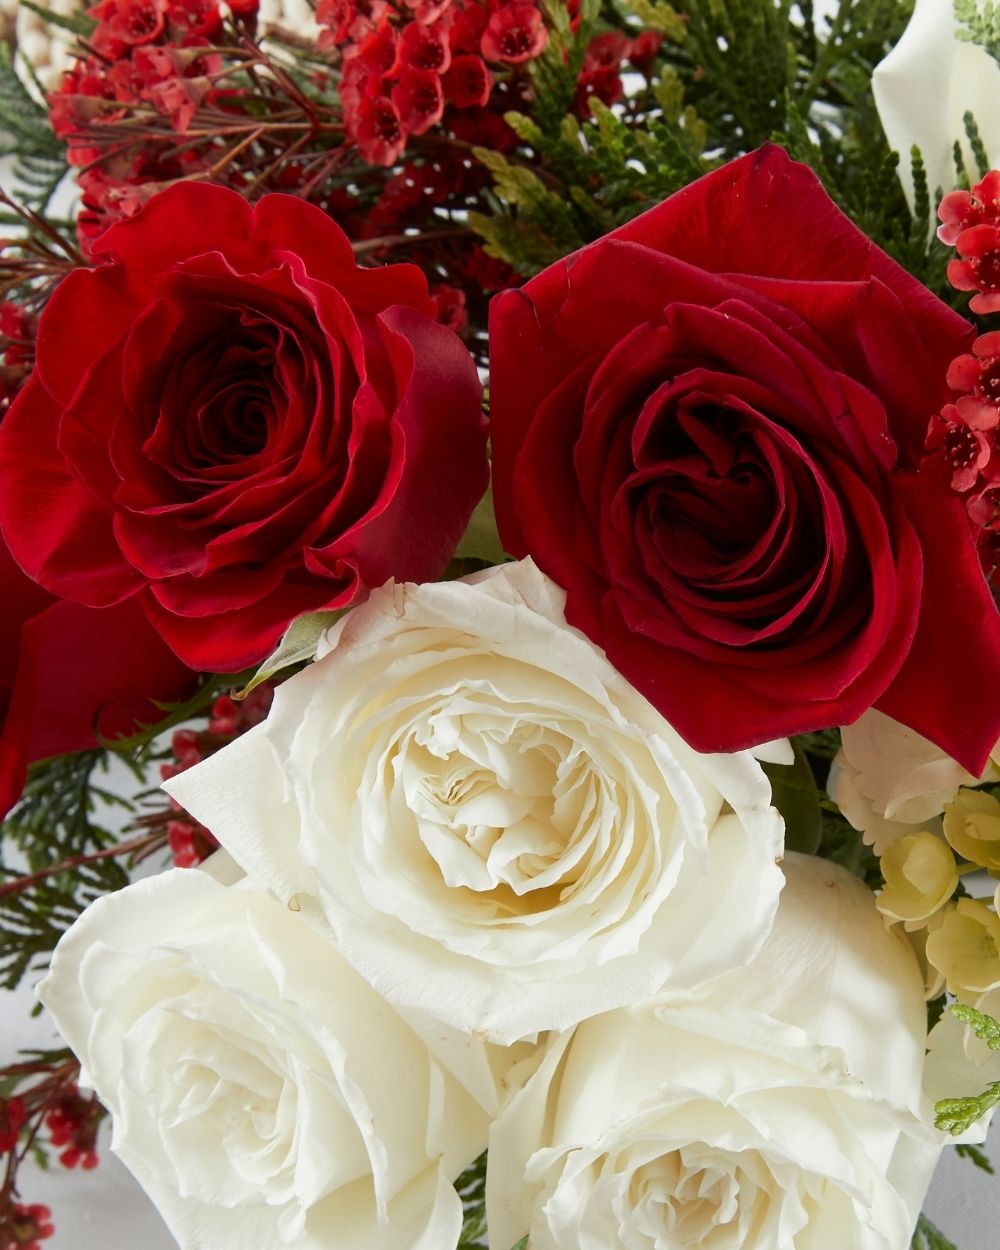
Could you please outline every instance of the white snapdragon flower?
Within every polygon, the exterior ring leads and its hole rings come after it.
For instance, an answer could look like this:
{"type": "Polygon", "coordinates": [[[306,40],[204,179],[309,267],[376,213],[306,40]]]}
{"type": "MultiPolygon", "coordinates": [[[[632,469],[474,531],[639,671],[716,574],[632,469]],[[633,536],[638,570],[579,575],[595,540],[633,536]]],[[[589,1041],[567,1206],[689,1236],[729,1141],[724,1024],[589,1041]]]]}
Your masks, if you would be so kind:
{"type": "Polygon", "coordinates": [[[507,1247],[527,1233],[534,1250],[906,1250],[944,1137],[929,1127],[929,1109],[921,1089],[926,1028],[921,977],[907,947],[883,927],[870,892],[836,865],[792,854],[785,863],[788,880],[772,935],[749,967],[692,1002],[660,997],[585,1022],[561,1037],[491,1130],[487,1205],[492,1244],[507,1247]]]}
{"type": "Polygon", "coordinates": [[[334,627],[313,664],[278,687],[268,719],[235,742],[167,783],[168,792],[209,828],[250,874],[332,930],[345,957],[389,1000],[505,1043],[575,1022],[671,984],[693,984],[747,962],[769,931],[781,886],[782,825],[765,774],[752,754],[699,755],[563,616],[564,594],[528,560],[450,584],[386,585],[334,627]]]}
{"type": "Polygon", "coordinates": [[[984,49],[957,39],[953,0],[916,0],[913,15],[900,41],[874,71],[873,88],[878,111],[890,146],[900,154],[900,178],[909,202],[914,203],[910,151],[913,145],[920,147],[932,198],[939,187],[945,193],[956,186],[956,174],[952,152],[956,140],[961,143],[968,169],[975,175],[976,165],[967,142],[963,117],[968,110],[974,115],[993,167],[1000,166],[1000,67],[984,49]]]}
{"type": "Polygon", "coordinates": [[[94,1087],[113,1115],[113,1147],[150,1195],[183,1250],[324,1250],[346,1243],[354,1250],[444,1250],[457,1244],[463,1213],[451,1182],[485,1147],[489,1119],[499,1108],[498,1087],[516,1057],[435,1025],[418,1031],[380,998],[311,925],[246,880],[229,887],[205,871],[173,870],[98,900],[63,936],[39,995],[83,1065],[82,1081],[94,1087]],[[453,1072],[469,1077],[475,1098],[453,1072]]]}

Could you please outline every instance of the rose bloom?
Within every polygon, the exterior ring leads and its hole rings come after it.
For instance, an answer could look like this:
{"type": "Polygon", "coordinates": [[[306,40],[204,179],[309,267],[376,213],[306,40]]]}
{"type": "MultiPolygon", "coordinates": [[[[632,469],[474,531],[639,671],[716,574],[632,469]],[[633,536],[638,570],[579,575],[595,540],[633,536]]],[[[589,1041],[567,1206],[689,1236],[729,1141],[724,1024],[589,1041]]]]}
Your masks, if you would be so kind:
{"type": "Polygon", "coordinates": [[[504,1043],[576,1021],[671,984],[690,984],[747,962],[770,928],[782,879],[774,858],[781,853],[782,828],[762,766],[748,753],[700,757],[582,636],[565,625],[562,592],[529,562],[489,569],[462,582],[385,586],[332,629],[317,661],[279,686],[267,720],[213,756],[170,780],[165,787],[257,879],[310,914],[319,909],[346,958],[388,999],[504,1043]]]}
{"type": "Polygon", "coordinates": [[[926,1029],[922,981],[910,950],[883,928],[870,891],[843,870],[819,859],[788,855],[786,884],[772,936],[748,968],[694,1000],[664,996],[594,1018],[560,1038],[491,1130],[487,1200],[491,1244],[507,1247],[528,1232],[531,1250],[666,1250],[906,1250],[944,1137],[929,1128],[929,1109],[921,1090],[926,1029]]]}
{"type": "Polygon", "coordinates": [[[352,1250],[442,1250],[457,1243],[463,1212],[451,1182],[483,1149],[499,1086],[491,1065],[505,1062],[481,1043],[433,1028],[432,1046],[367,985],[306,921],[246,881],[227,886],[201,870],[175,869],[102,898],[87,909],[61,940],[39,995],[83,1065],[85,1078],[113,1114],[113,1148],[148,1192],[183,1250],[277,1250],[284,1246],[321,1250],[349,1242],[352,1250]],[[475,1078],[482,1105],[455,1076],[442,1057],[475,1078]]]}
{"type": "Polygon", "coordinates": [[[1000,743],[994,746],[993,755],[979,776],[972,775],[931,741],[880,712],[872,710],[841,730],[842,747],[833,761],[828,782],[829,793],[848,820],[880,856],[901,837],[918,831],[932,821],[937,828],[938,818],[962,787],[1000,778],[994,758],[1000,758],[1000,743]]]}
{"type": "Polygon", "coordinates": [[[492,301],[491,429],[497,520],[506,550],[532,558],[567,591],[567,619],[605,649],[609,658],[699,751],[733,750],[784,734],[850,722],[873,704],[937,742],[971,770],[978,770],[1000,734],[1000,703],[968,694],[1000,684],[1000,616],[985,585],[967,515],[939,465],[917,472],[929,416],[948,396],[947,365],[971,343],[972,327],[882,253],[835,208],[813,173],[770,145],[698,180],[632,222],[492,301]]]}
{"type": "Polygon", "coordinates": [[[94,246],[98,268],[74,270],[57,288],[40,319],[36,369],[0,428],[0,526],[20,567],[49,590],[95,607],[136,596],[147,618],[179,656],[195,668],[233,672],[264,657],[292,618],[310,610],[343,606],[392,575],[424,580],[441,574],[488,479],[480,386],[472,358],[454,334],[436,323],[424,276],[412,265],[359,269],[347,237],[323,212],[291,196],[267,195],[253,208],[231,190],[185,181],[154,197],[138,216],[113,226],[94,246]]]}
{"type": "Polygon", "coordinates": [[[0,739],[0,818],[8,812],[21,794],[29,764],[48,757],[94,747],[159,719],[163,714],[154,702],[179,702],[193,692],[196,677],[161,641],[134,600],[100,610],[57,599],[22,574],[0,539],[0,739]]]}

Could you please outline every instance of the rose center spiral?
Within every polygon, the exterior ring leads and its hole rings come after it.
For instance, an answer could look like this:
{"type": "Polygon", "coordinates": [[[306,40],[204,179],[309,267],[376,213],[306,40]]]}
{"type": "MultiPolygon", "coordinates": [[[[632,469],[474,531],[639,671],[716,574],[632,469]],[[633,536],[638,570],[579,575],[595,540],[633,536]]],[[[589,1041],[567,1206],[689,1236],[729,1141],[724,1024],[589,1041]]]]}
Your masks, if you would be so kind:
{"type": "Polygon", "coordinates": [[[571,889],[585,870],[598,799],[591,759],[569,736],[543,724],[495,720],[481,713],[457,717],[435,716],[407,753],[401,766],[408,805],[416,818],[420,836],[448,885],[501,896],[516,910],[522,910],[530,895],[534,905],[549,905],[571,889]]]}

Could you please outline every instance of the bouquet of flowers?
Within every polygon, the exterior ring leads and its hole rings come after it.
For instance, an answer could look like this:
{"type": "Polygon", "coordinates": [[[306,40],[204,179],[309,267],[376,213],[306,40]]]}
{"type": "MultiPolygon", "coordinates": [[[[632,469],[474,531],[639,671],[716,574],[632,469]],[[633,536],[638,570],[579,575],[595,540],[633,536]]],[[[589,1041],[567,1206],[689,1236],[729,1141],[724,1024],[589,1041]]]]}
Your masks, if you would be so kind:
{"type": "Polygon", "coordinates": [[[112,0],[24,3],[8,14],[0,78],[6,236],[0,242],[0,812],[0,986],[31,977],[68,1046],[0,1058],[0,1250],[37,1250],[55,1224],[18,1177],[24,1158],[54,1149],[63,1167],[95,1166],[101,1124],[184,1250],[908,1250],[949,1250],[920,1206],[948,1141],[976,1162],[1000,1088],[1000,401],[1000,11],[962,0],[676,0],[112,0]]]}

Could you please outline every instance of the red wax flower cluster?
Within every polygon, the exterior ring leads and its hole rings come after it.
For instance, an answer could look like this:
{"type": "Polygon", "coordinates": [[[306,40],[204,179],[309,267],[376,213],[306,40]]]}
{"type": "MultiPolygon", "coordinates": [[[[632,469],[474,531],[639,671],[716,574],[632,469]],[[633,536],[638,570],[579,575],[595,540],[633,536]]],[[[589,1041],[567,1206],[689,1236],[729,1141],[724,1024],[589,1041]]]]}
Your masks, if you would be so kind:
{"type": "Polygon", "coordinates": [[[0,419],[29,375],[34,357],[34,343],[37,320],[28,310],[9,301],[3,301],[0,305],[0,419]]]}
{"type": "MultiPolygon", "coordinates": [[[[206,168],[204,157],[188,150],[163,161],[132,145],[99,146],[80,135],[89,128],[120,122],[134,105],[146,104],[168,118],[176,133],[183,136],[200,101],[218,97],[215,81],[222,63],[210,46],[223,21],[217,0],[102,0],[88,12],[98,23],[87,43],[93,52],[66,73],[58,91],[49,96],[50,121],[56,135],[68,141],[68,163],[80,169],[78,179],[83,205],[77,224],[82,245],[89,246],[112,221],[132,215],[164,183],[206,168]]],[[[257,0],[239,0],[229,8],[241,13],[257,11],[257,0]]]]}
{"type": "Polygon", "coordinates": [[[9,1219],[0,1229],[0,1250],[41,1250],[39,1243],[53,1235],[55,1228],[51,1220],[51,1210],[42,1204],[33,1204],[27,1205],[14,1202],[12,1206],[9,1219]]]}
{"type": "MultiPolygon", "coordinates": [[[[238,736],[265,719],[273,697],[273,684],[264,682],[253,689],[241,702],[223,694],[214,701],[206,730],[178,729],[172,736],[171,748],[177,763],[160,765],[161,779],[166,780],[181,773],[217,751],[238,736]]],[[[174,814],[167,826],[168,843],[177,867],[194,867],[218,848],[218,842],[207,828],[188,814],[175,800],[170,799],[171,810],[174,814]]]]}
{"type": "MultiPolygon", "coordinates": [[[[925,445],[932,459],[941,460],[950,472],[952,488],[964,497],[970,518],[979,531],[979,546],[983,567],[995,588],[1000,589],[997,577],[1000,566],[1000,330],[979,335],[970,352],[953,359],[947,374],[947,383],[958,396],[931,418],[925,445]]],[[[976,290],[969,307],[980,315],[1000,311],[1000,171],[991,171],[970,191],[958,190],[945,195],[938,209],[940,239],[958,250],[960,259],[949,261],[948,278],[958,290],[976,290]]]]}
{"type": "Polygon", "coordinates": [[[45,1120],[52,1146],[62,1148],[58,1159],[63,1166],[70,1169],[80,1166],[89,1171],[98,1165],[96,1146],[98,1129],[105,1112],[95,1096],[84,1097],[77,1086],[72,1085],[63,1092],[45,1116],[45,1120]]]}
{"type": "MultiPolygon", "coordinates": [[[[438,123],[464,141],[503,150],[516,142],[501,114],[514,105],[528,80],[515,72],[543,53],[549,39],[541,11],[532,0],[320,0],[316,16],[324,28],[319,45],[339,47],[344,62],[340,90],[347,133],[356,143],[365,161],[389,167],[399,159],[410,135],[422,135],[438,123]]],[[[609,104],[623,96],[620,69],[626,59],[644,72],[651,72],[661,38],[650,32],[631,40],[616,31],[592,38],[584,58],[574,108],[582,117],[589,117],[588,100],[593,96],[609,104]]]]}
{"type": "Polygon", "coordinates": [[[442,120],[447,105],[454,110],[481,111],[489,103],[495,77],[488,66],[520,66],[541,54],[548,37],[540,10],[529,0],[420,0],[415,4],[385,0],[320,0],[316,17],[324,27],[319,45],[340,47],[344,63],[340,87],[346,131],[369,163],[387,166],[396,163],[410,135],[421,135],[442,120]]]}
{"type": "Polygon", "coordinates": [[[938,230],[938,237],[944,242],[956,248],[959,258],[948,263],[948,280],[959,290],[977,292],[969,302],[973,313],[984,314],[1000,311],[1000,171],[989,172],[971,191],[957,190],[946,195],[939,206],[938,215],[942,223],[938,230]]]}
{"type": "Polygon", "coordinates": [[[0,1154],[13,1152],[18,1141],[21,1129],[27,1119],[27,1114],[24,1102],[20,1097],[12,1097],[8,1099],[0,1099],[0,1154]]]}

